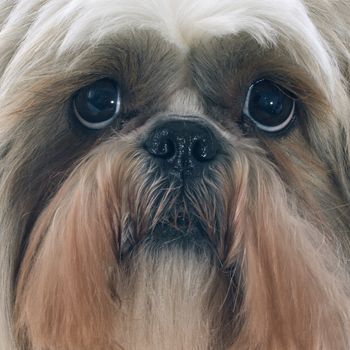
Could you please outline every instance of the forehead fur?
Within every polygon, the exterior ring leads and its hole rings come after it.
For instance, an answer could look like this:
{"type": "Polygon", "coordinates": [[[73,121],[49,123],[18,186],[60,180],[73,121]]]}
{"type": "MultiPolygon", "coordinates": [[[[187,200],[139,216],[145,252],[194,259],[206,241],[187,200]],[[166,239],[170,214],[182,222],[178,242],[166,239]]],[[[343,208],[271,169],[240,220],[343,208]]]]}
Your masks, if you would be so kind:
{"type": "MultiPolygon", "coordinates": [[[[47,41],[49,46],[52,42],[56,42],[55,49],[60,54],[75,49],[82,44],[98,42],[108,35],[125,29],[136,28],[140,29],[144,28],[156,30],[167,40],[175,44],[186,52],[196,40],[216,36],[246,32],[253,36],[258,42],[264,45],[272,45],[279,41],[290,47],[290,53],[297,62],[305,65],[314,65],[310,71],[332,89],[336,73],[336,64],[331,58],[330,50],[310,19],[306,8],[302,1],[297,0],[172,0],[61,0],[44,2],[40,0],[22,0],[17,3],[15,8],[8,20],[8,26],[19,25],[22,29],[26,25],[18,23],[19,18],[25,18],[31,22],[26,37],[33,45],[47,41]],[[55,31],[53,37],[53,28],[60,28],[60,31],[55,31]]],[[[6,25],[2,33],[6,36],[6,25]]]]}

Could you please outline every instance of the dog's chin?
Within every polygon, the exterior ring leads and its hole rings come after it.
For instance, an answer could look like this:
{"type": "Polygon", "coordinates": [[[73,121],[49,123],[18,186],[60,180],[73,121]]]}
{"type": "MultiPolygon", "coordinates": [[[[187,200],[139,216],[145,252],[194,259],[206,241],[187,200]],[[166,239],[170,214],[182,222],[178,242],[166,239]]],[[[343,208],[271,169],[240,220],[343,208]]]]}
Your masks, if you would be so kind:
{"type": "Polygon", "coordinates": [[[198,349],[224,349],[232,342],[235,331],[232,326],[233,324],[238,330],[239,324],[232,319],[237,316],[241,301],[241,293],[237,285],[238,268],[227,270],[223,269],[214,243],[210,238],[207,226],[192,213],[187,216],[171,217],[163,222],[159,223],[147,234],[143,240],[131,247],[130,251],[122,258],[122,264],[125,268],[122,279],[127,287],[118,291],[126,316],[120,322],[127,325],[128,333],[125,339],[119,339],[119,343],[130,345],[130,338],[132,343],[131,348],[151,349],[154,344],[163,349],[171,349],[171,344],[176,344],[180,336],[183,348],[190,349],[195,343],[198,349]],[[160,340],[159,334],[167,334],[167,339],[160,340]]]}
{"type": "Polygon", "coordinates": [[[234,278],[230,279],[229,272],[223,271],[214,249],[201,226],[175,227],[160,223],[145,240],[135,247],[122,263],[125,268],[123,279],[125,287],[118,291],[125,317],[118,321],[126,326],[127,332],[124,338],[117,339],[119,343],[137,349],[152,349],[155,343],[161,349],[172,349],[172,344],[176,344],[181,338],[181,343],[184,349],[190,349],[195,343],[198,349],[225,349],[233,340],[234,330],[226,328],[236,323],[232,321],[239,309],[240,292],[234,289],[234,278]],[[167,334],[166,338],[159,337],[159,334],[167,334]]]}

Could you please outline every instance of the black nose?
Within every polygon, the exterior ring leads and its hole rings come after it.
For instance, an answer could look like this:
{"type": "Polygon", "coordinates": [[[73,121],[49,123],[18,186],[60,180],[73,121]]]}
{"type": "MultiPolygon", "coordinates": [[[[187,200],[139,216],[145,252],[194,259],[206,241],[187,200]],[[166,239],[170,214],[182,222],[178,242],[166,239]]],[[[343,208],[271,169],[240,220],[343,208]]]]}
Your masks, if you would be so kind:
{"type": "Polygon", "coordinates": [[[198,121],[188,120],[169,120],[159,124],[151,131],[146,140],[145,145],[146,150],[154,157],[160,161],[163,168],[169,171],[174,171],[186,175],[197,175],[212,161],[216,158],[219,147],[219,142],[210,126],[198,121]]]}

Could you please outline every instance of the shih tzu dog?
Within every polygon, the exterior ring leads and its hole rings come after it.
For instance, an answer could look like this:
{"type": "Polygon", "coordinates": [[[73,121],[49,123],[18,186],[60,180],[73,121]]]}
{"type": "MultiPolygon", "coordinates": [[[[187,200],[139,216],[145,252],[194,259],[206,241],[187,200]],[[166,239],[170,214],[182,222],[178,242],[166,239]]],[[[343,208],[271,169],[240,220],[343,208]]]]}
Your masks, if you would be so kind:
{"type": "Polygon", "coordinates": [[[350,4],[344,0],[0,0],[0,350],[350,350],[350,84],[350,4]]]}

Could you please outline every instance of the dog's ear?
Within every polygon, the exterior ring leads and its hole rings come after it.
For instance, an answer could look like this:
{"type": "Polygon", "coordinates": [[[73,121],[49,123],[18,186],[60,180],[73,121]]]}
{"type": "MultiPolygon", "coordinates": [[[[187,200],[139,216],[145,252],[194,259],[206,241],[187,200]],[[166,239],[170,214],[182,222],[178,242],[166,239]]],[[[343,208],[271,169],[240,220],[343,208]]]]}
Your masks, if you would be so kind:
{"type": "Polygon", "coordinates": [[[349,307],[348,298],[341,278],[343,271],[336,256],[332,252],[331,244],[325,234],[325,230],[321,232],[297,212],[297,207],[291,201],[279,177],[263,159],[255,154],[248,154],[243,157],[237,156],[233,167],[237,173],[243,175],[235,185],[236,204],[232,219],[232,235],[236,241],[228,255],[227,262],[234,261],[238,246],[244,247],[244,257],[242,265],[245,292],[240,313],[243,317],[241,331],[235,343],[235,349],[245,349],[248,343],[251,349],[258,349],[262,343],[269,349],[302,349],[331,348],[342,349],[347,337],[349,320],[344,311],[344,306],[349,307]],[[243,159],[248,156],[249,162],[243,159]]]}
{"type": "Polygon", "coordinates": [[[324,115],[322,122],[317,121],[311,128],[311,134],[310,138],[312,147],[321,160],[327,162],[329,167],[329,173],[338,187],[346,203],[350,201],[350,178],[349,174],[350,160],[350,8],[347,2],[340,1],[330,2],[322,1],[323,12],[319,10],[320,4],[319,2],[308,1],[306,4],[310,18],[311,18],[320,36],[332,70],[327,73],[331,78],[332,82],[332,86],[323,83],[319,83],[320,88],[323,92],[323,97],[319,100],[318,109],[315,115],[318,117],[324,115]]]}
{"type": "MultiPolygon", "coordinates": [[[[339,68],[339,78],[336,84],[333,88],[334,98],[330,100],[330,111],[329,120],[334,120],[329,124],[328,139],[321,148],[322,152],[321,157],[328,157],[329,170],[344,199],[347,204],[350,200],[350,115],[350,37],[348,36],[342,48],[342,52],[338,52],[338,61],[336,62],[339,68]]],[[[320,130],[319,135],[326,134],[325,131],[320,130]]],[[[348,27],[350,32],[350,24],[348,27]]]]}
{"type": "Polygon", "coordinates": [[[348,2],[344,1],[322,1],[322,5],[323,11],[320,11],[320,2],[312,1],[307,1],[305,5],[309,9],[308,13],[313,22],[325,43],[328,47],[329,52],[337,59],[337,62],[345,78],[349,81],[350,75],[350,8],[348,2]]]}

